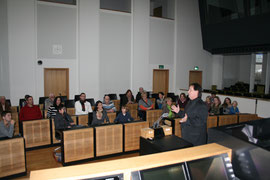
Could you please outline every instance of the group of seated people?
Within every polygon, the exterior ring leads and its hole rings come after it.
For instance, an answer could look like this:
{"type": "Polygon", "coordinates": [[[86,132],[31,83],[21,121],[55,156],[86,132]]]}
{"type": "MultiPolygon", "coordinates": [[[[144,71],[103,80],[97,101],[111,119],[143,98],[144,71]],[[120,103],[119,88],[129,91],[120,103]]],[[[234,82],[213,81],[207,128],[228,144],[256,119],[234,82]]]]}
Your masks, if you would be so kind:
{"type": "Polygon", "coordinates": [[[231,99],[228,97],[225,98],[223,103],[222,105],[220,99],[215,93],[211,93],[211,96],[207,96],[205,102],[207,105],[209,114],[212,115],[232,114],[238,114],[240,113],[238,107],[237,108],[238,104],[237,101],[235,101],[231,102],[231,99]]]}

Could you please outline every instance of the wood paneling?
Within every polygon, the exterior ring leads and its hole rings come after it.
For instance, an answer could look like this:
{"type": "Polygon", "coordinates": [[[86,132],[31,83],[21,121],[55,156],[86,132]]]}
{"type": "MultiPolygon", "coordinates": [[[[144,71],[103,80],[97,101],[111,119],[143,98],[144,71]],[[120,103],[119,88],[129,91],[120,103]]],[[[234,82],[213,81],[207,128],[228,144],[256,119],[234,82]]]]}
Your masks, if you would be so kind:
{"type": "Polygon", "coordinates": [[[175,136],[181,137],[181,124],[179,122],[181,118],[176,118],[174,122],[175,124],[174,123],[175,129],[175,136]]]}
{"type": "Polygon", "coordinates": [[[23,137],[25,138],[25,142],[26,148],[28,148],[40,146],[47,145],[51,144],[50,124],[50,120],[48,119],[40,119],[42,120],[23,121],[23,137]]]}
{"type": "Polygon", "coordinates": [[[114,104],[116,108],[116,111],[120,111],[120,100],[112,100],[112,101],[114,104]]]}
{"type": "Polygon", "coordinates": [[[69,99],[69,69],[67,68],[44,68],[44,95],[45,97],[49,96],[50,93],[54,93],[57,97],[59,95],[63,96],[67,96],[69,99]]]}
{"type": "Polygon", "coordinates": [[[14,127],[14,135],[19,135],[19,117],[17,112],[12,112],[11,116],[12,114],[12,118],[15,122],[14,127]]]}
{"type": "Polygon", "coordinates": [[[0,178],[7,176],[13,175],[15,174],[22,173],[26,171],[25,162],[25,157],[24,140],[21,136],[20,138],[14,138],[0,141],[0,178]]]}
{"type": "Polygon", "coordinates": [[[202,87],[202,71],[189,71],[189,85],[193,83],[197,83],[201,85],[202,87]]]}
{"type": "Polygon", "coordinates": [[[63,131],[63,139],[64,143],[63,147],[64,155],[64,161],[65,163],[85,159],[93,158],[94,156],[94,141],[93,128],[86,128],[84,129],[79,129],[73,130],[63,131]]]}
{"type": "Polygon", "coordinates": [[[151,101],[154,105],[153,109],[155,109],[155,107],[156,99],[154,98],[150,98],[151,101]]]}
{"type": "Polygon", "coordinates": [[[75,108],[66,108],[66,110],[67,114],[72,115],[70,116],[75,115],[75,108]]]}
{"type": "Polygon", "coordinates": [[[258,114],[239,114],[239,123],[250,121],[256,120],[259,119],[257,115],[258,114]]]}
{"type": "Polygon", "coordinates": [[[107,115],[109,119],[110,123],[114,123],[114,121],[116,118],[116,113],[107,113],[107,115]]]}
{"type": "Polygon", "coordinates": [[[11,106],[11,112],[14,113],[18,112],[18,106],[11,106]]]}
{"type": "Polygon", "coordinates": [[[124,133],[125,139],[125,152],[134,150],[138,150],[140,148],[139,143],[140,145],[140,139],[141,129],[150,127],[148,122],[133,122],[135,123],[130,123],[124,124],[125,129],[124,133]]]}
{"type": "Polygon", "coordinates": [[[220,114],[219,119],[218,125],[221,126],[233,124],[237,124],[238,122],[237,123],[238,116],[236,115],[221,115],[220,114]]]}
{"type": "Polygon", "coordinates": [[[164,70],[158,69],[154,69],[153,72],[153,93],[164,92],[164,94],[167,94],[168,93],[169,81],[169,70],[163,69],[164,70]]]}
{"type": "Polygon", "coordinates": [[[123,128],[122,124],[115,124],[117,125],[112,125],[96,127],[96,157],[101,156],[118,153],[122,152],[123,148],[123,128]]]}
{"type": "Polygon", "coordinates": [[[207,123],[207,130],[208,128],[217,127],[217,116],[208,116],[207,123]]]}
{"type": "Polygon", "coordinates": [[[161,115],[162,114],[162,110],[160,109],[156,110],[147,110],[146,113],[146,119],[148,123],[149,121],[149,125],[150,127],[154,125],[153,124],[157,119],[158,121],[158,119],[161,115]]]}
{"type": "Polygon", "coordinates": [[[122,159],[118,160],[101,162],[97,163],[91,163],[83,165],[60,168],[49,169],[31,172],[30,179],[36,179],[40,180],[47,179],[63,179],[68,178],[72,179],[91,178],[96,178],[102,176],[107,176],[107,175],[123,173],[124,175],[124,180],[130,180],[131,175],[131,171],[137,171],[145,169],[149,169],[164,166],[200,159],[218,155],[226,153],[231,159],[232,150],[223,146],[214,143],[210,144],[177,150],[154,154],[129,158],[122,159]]]}
{"type": "Polygon", "coordinates": [[[88,114],[84,115],[80,115],[76,116],[78,117],[78,125],[81,125],[88,126],[88,114]]]}
{"type": "Polygon", "coordinates": [[[136,104],[128,104],[126,105],[131,115],[131,118],[132,116],[135,120],[139,119],[138,114],[138,103],[134,103],[136,104]]]}

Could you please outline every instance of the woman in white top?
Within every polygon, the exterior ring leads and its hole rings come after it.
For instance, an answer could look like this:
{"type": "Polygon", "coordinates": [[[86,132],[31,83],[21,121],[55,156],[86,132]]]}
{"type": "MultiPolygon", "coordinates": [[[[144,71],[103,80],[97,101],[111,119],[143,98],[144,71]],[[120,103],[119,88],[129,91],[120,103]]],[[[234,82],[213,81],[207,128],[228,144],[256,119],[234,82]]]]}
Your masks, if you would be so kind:
{"type": "Polygon", "coordinates": [[[78,115],[89,114],[87,113],[93,112],[92,109],[91,105],[90,103],[86,101],[86,95],[85,93],[81,93],[80,96],[80,100],[76,101],[75,104],[75,114],[78,115]]]}

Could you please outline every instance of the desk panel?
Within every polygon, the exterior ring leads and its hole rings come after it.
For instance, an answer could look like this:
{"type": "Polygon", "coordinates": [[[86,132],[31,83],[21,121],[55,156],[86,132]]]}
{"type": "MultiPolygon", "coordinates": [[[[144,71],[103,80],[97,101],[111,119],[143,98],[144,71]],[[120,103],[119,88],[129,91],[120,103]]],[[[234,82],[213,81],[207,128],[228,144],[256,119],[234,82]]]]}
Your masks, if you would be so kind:
{"type": "Polygon", "coordinates": [[[82,128],[84,129],[79,129],[69,130],[63,131],[63,146],[62,146],[64,154],[64,163],[86,159],[93,158],[94,156],[94,141],[93,128],[82,128]]]}
{"type": "Polygon", "coordinates": [[[208,116],[207,121],[207,130],[208,128],[217,127],[217,116],[208,116]]]}
{"type": "Polygon", "coordinates": [[[110,125],[97,127],[95,128],[96,132],[96,156],[102,156],[112,154],[119,153],[123,151],[123,128],[122,124],[118,124],[114,125],[110,125]]]}
{"type": "Polygon", "coordinates": [[[114,123],[114,121],[116,118],[116,113],[115,112],[113,113],[107,113],[108,119],[109,117],[109,122],[112,123],[114,123]]]}
{"type": "Polygon", "coordinates": [[[140,139],[141,129],[150,127],[148,122],[134,122],[132,123],[128,123],[124,124],[125,129],[124,133],[125,139],[125,152],[134,150],[138,150],[140,147],[140,139]]]}
{"type": "Polygon", "coordinates": [[[162,114],[162,110],[160,109],[156,110],[147,110],[146,113],[146,119],[149,123],[150,128],[152,125],[153,127],[153,123],[157,120],[158,120],[158,119],[161,115],[162,114]]]}
{"type": "Polygon", "coordinates": [[[88,117],[89,119],[88,114],[84,115],[80,115],[76,116],[78,117],[78,125],[88,126],[88,117]]]}
{"type": "Polygon", "coordinates": [[[21,173],[26,172],[25,156],[24,139],[21,137],[17,138],[15,138],[3,140],[0,141],[0,178],[7,176],[8,176],[21,173]]]}
{"type": "Polygon", "coordinates": [[[233,124],[237,124],[238,122],[238,115],[220,115],[219,117],[219,121],[218,125],[221,126],[233,124]]]}
{"type": "Polygon", "coordinates": [[[174,129],[175,127],[174,135],[180,137],[181,137],[181,124],[179,122],[181,118],[177,118],[173,121],[171,122],[174,123],[174,129]]]}
{"type": "Polygon", "coordinates": [[[23,136],[25,139],[25,144],[26,148],[28,148],[46,145],[50,145],[51,143],[50,124],[50,120],[48,119],[39,119],[41,120],[23,121],[23,136]]]}
{"type": "Polygon", "coordinates": [[[256,120],[259,119],[257,115],[258,114],[239,114],[239,123],[250,121],[256,120]]]}

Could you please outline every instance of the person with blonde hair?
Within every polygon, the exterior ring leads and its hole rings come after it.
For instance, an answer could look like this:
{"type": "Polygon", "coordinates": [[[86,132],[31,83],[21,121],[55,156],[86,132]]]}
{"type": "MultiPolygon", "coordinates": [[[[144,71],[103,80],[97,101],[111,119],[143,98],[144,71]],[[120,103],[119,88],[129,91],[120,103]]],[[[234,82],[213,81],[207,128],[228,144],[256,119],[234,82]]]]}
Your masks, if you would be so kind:
{"type": "Polygon", "coordinates": [[[139,108],[138,107],[139,111],[138,114],[142,120],[146,120],[146,111],[149,110],[154,109],[154,105],[151,100],[147,98],[147,94],[146,92],[142,92],[141,94],[142,98],[140,99],[138,104],[139,108]]]}
{"type": "Polygon", "coordinates": [[[175,115],[172,110],[171,105],[172,107],[172,98],[168,97],[166,98],[165,98],[164,102],[165,102],[162,107],[162,114],[167,113],[168,113],[168,118],[172,118],[176,116],[175,115]]]}
{"type": "Polygon", "coordinates": [[[238,107],[238,102],[237,101],[233,101],[232,104],[231,108],[230,109],[230,114],[239,114],[240,113],[238,108],[237,105],[238,107]]]}

